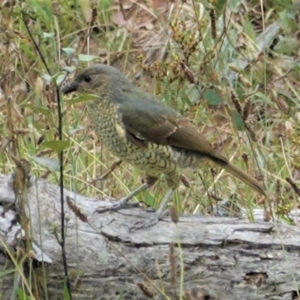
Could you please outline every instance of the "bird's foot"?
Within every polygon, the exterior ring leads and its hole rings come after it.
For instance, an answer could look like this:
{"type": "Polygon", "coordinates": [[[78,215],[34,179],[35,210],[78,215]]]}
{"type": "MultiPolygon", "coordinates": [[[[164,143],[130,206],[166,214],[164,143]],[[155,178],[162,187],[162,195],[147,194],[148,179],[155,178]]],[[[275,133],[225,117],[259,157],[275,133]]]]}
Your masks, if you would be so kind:
{"type": "Polygon", "coordinates": [[[151,218],[145,221],[140,221],[135,224],[135,225],[130,228],[129,227],[129,232],[134,232],[142,229],[146,229],[153,226],[158,223],[160,218],[159,215],[155,214],[154,217],[151,218]]]}
{"type": "Polygon", "coordinates": [[[115,211],[126,208],[130,208],[139,206],[139,202],[131,203],[126,202],[129,200],[126,198],[122,198],[121,200],[117,201],[116,202],[109,205],[103,206],[98,207],[95,211],[95,212],[99,213],[103,213],[107,211],[115,211]]]}

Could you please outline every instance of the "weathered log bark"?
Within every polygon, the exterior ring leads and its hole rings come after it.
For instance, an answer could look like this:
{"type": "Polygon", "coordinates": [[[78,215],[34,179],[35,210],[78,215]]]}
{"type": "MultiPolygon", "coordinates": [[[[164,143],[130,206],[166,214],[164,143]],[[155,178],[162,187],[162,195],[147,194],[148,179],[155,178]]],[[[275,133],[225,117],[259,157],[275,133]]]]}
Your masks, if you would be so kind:
{"type": "MultiPolygon", "coordinates": [[[[66,190],[65,195],[75,200],[77,205],[88,218],[88,222],[83,222],[66,206],[67,215],[66,234],[66,254],[71,278],[78,278],[76,287],[72,286],[73,299],[117,299],[121,295],[120,299],[149,299],[139,284],[144,284],[152,291],[154,299],[179,299],[181,289],[188,299],[296,299],[300,274],[300,230],[298,226],[260,222],[254,223],[234,218],[201,217],[193,216],[181,216],[178,225],[172,224],[168,217],[151,228],[130,233],[127,229],[138,221],[150,217],[151,213],[139,208],[125,209],[114,213],[92,214],[99,205],[106,205],[106,201],[95,201],[66,190]],[[176,283],[171,285],[170,258],[170,243],[175,243],[176,283]]],[[[60,204],[59,187],[48,183],[44,180],[39,180],[28,190],[28,203],[37,261],[43,261],[49,299],[63,299],[63,274],[61,248],[53,232],[53,226],[60,227],[60,204]]],[[[17,243],[19,224],[11,224],[15,212],[9,210],[0,220],[1,247],[0,260],[1,272],[9,268],[9,261],[4,244],[14,248],[17,243]]],[[[0,203],[14,202],[14,194],[6,176],[0,174],[0,203]]],[[[1,291],[2,299],[9,299],[12,293],[13,274],[2,277],[1,291]]]]}

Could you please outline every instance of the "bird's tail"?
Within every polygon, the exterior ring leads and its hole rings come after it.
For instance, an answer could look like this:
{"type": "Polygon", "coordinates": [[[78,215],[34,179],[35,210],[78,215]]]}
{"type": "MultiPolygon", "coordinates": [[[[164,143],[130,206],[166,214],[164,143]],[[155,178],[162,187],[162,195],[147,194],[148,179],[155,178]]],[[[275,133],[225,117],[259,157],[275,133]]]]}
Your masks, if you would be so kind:
{"type": "Polygon", "coordinates": [[[264,188],[263,185],[256,180],[252,177],[243,171],[239,169],[233,165],[229,163],[225,165],[223,165],[223,167],[224,169],[254,189],[261,194],[265,196],[266,196],[266,193],[264,188]]]}

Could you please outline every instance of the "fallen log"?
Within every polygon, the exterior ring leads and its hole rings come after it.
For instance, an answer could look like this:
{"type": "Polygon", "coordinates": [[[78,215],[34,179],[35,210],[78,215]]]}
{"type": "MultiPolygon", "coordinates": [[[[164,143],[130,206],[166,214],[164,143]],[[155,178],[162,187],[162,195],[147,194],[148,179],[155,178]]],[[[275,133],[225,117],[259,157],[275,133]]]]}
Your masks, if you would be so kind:
{"type": "MultiPolygon", "coordinates": [[[[297,299],[300,273],[300,228],[282,223],[266,222],[260,221],[252,223],[244,219],[217,217],[208,217],[191,215],[179,216],[179,222],[175,224],[167,217],[152,227],[134,232],[129,232],[129,228],[137,222],[149,218],[152,212],[147,212],[139,207],[101,214],[92,214],[97,207],[107,205],[107,201],[90,199],[65,189],[66,229],[66,253],[73,299],[181,299],[224,299],[228,300],[239,299],[297,299]],[[75,214],[75,208],[80,210],[75,214]]],[[[45,282],[44,292],[47,291],[48,299],[63,299],[64,276],[61,249],[59,241],[60,215],[60,196],[59,187],[39,178],[28,190],[27,196],[28,214],[31,222],[35,267],[45,282]]],[[[8,253],[8,249],[15,249],[20,239],[20,224],[14,221],[16,212],[10,208],[3,217],[2,211],[8,203],[14,202],[15,196],[7,175],[0,174],[0,229],[1,239],[0,264],[2,273],[15,267],[8,253]]],[[[1,277],[1,299],[11,299],[15,276],[14,272],[1,277]]]]}

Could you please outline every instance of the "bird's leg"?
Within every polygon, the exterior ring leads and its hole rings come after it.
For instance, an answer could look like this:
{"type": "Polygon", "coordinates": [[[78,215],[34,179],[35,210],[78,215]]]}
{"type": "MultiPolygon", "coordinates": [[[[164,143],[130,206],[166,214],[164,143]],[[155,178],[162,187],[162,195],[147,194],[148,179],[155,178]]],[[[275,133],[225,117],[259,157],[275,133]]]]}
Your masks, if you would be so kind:
{"type": "Polygon", "coordinates": [[[174,193],[175,189],[179,186],[180,180],[180,175],[177,170],[173,170],[170,174],[165,174],[166,180],[169,187],[169,189],[165,195],[160,205],[160,206],[153,217],[149,220],[141,222],[136,223],[131,229],[130,227],[130,231],[134,231],[150,227],[156,224],[163,216],[165,208],[174,193]]]}
{"type": "Polygon", "coordinates": [[[172,188],[168,190],[163,199],[161,204],[156,212],[156,213],[158,220],[161,218],[164,212],[165,208],[167,205],[173,194],[175,190],[172,188]]]}
{"type": "Polygon", "coordinates": [[[131,199],[137,195],[141,192],[147,189],[153,185],[156,182],[157,178],[155,178],[147,176],[146,178],[146,182],[132,192],[128,195],[127,196],[122,198],[114,203],[108,206],[96,208],[96,212],[101,213],[105,212],[106,211],[115,211],[126,207],[128,204],[127,202],[131,199]]]}
{"type": "Polygon", "coordinates": [[[141,192],[149,187],[148,183],[145,183],[143,184],[128,195],[125,197],[124,197],[112,204],[104,207],[98,207],[95,212],[102,213],[106,211],[115,211],[126,207],[128,204],[127,202],[141,192]]]}
{"type": "Polygon", "coordinates": [[[134,225],[134,226],[130,228],[130,231],[135,231],[140,229],[144,229],[150,227],[154,225],[163,217],[165,208],[172,196],[175,190],[176,189],[170,188],[166,194],[165,195],[160,206],[156,212],[155,213],[154,217],[146,221],[139,222],[134,225]]]}

